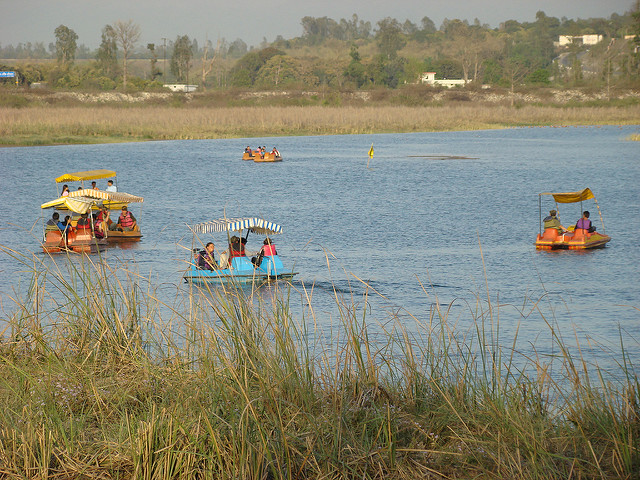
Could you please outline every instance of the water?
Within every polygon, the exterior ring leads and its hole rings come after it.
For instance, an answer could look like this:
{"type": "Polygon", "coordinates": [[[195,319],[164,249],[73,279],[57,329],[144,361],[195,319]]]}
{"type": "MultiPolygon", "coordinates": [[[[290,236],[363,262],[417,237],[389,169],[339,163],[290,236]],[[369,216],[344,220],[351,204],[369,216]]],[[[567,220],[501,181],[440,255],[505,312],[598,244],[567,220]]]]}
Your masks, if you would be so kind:
{"type": "MultiPolygon", "coordinates": [[[[51,212],[42,212],[38,205],[56,197],[55,177],[67,172],[103,168],[116,169],[119,190],[145,197],[142,209],[132,208],[142,224],[144,239],[127,249],[115,248],[107,251],[107,261],[129,260],[158,287],[159,295],[169,299],[185,289],[181,277],[192,239],[186,224],[227,216],[262,216],[283,225],[285,233],[275,242],[286,266],[294,266],[305,286],[314,288],[313,304],[321,327],[336,323],[333,287],[362,307],[366,282],[384,297],[370,297],[368,311],[372,324],[396,314],[416,330],[408,313],[425,322],[434,307],[448,308],[459,330],[469,329],[478,297],[484,309],[488,300],[499,308],[501,338],[507,346],[518,327],[521,345],[534,345],[538,352],[551,353],[548,322],[556,326],[564,338],[572,342],[575,334],[591,361],[614,365],[619,359],[621,336],[633,363],[640,360],[639,340],[640,308],[640,143],[624,140],[639,128],[627,127],[527,128],[494,131],[152,142],[134,144],[0,148],[4,207],[0,212],[0,244],[22,252],[37,252],[43,224],[51,212]],[[583,252],[537,252],[532,245],[539,228],[538,192],[569,191],[590,187],[600,203],[607,233],[614,237],[605,249],[583,252]],[[277,146],[285,161],[263,165],[240,160],[245,145],[277,146]],[[370,162],[367,153],[372,142],[376,153],[370,162]]],[[[25,289],[24,267],[10,257],[0,253],[0,297],[4,316],[14,308],[10,296],[25,289]]],[[[580,218],[579,206],[560,206],[560,219],[566,227],[580,218]]],[[[294,311],[302,314],[306,299],[297,297],[299,282],[291,299],[294,311]]],[[[594,204],[586,204],[598,229],[602,230],[594,204]]],[[[250,235],[248,249],[257,249],[262,238],[250,235]]],[[[222,237],[212,237],[219,247],[224,243],[222,237]]],[[[554,206],[550,201],[542,207],[545,212],[554,206]]]]}

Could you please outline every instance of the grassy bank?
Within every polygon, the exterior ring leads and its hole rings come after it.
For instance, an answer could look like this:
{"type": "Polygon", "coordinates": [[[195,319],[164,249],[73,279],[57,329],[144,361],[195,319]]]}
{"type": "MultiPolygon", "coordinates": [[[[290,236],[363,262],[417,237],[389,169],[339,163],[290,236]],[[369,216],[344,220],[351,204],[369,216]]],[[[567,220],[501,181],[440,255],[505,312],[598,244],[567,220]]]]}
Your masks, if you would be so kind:
{"type": "MultiPolygon", "coordinates": [[[[501,340],[488,333],[498,331],[499,307],[480,301],[467,314],[476,316],[474,332],[454,331],[446,310],[433,309],[420,322],[419,334],[405,330],[402,323],[390,317],[381,334],[370,336],[366,310],[336,294],[340,318],[330,337],[313,327],[327,321],[309,306],[307,319],[293,319],[288,305],[295,292],[286,289],[268,298],[240,289],[192,294],[175,306],[161,306],[150,285],[120,264],[115,271],[101,263],[61,261],[48,268],[4,249],[34,270],[29,295],[18,300],[13,314],[3,315],[0,355],[0,478],[244,478],[249,479],[362,478],[636,478],[640,467],[640,386],[628,359],[621,358],[616,380],[595,368],[587,373],[588,360],[575,355],[554,333],[560,355],[552,362],[496,347],[501,340]]],[[[552,319],[545,319],[550,329],[557,328],[552,319]]]]}
{"type": "Polygon", "coordinates": [[[58,106],[52,105],[23,108],[0,107],[0,144],[6,146],[126,142],[139,141],[311,135],[417,132],[489,129],[522,126],[619,125],[640,123],[640,103],[626,106],[565,107],[526,105],[516,108],[504,105],[488,105],[460,102],[453,102],[440,105],[414,107],[400,106],[282,106],[209,108],[205,107],[174,108],[166,106],[58,106]]]}

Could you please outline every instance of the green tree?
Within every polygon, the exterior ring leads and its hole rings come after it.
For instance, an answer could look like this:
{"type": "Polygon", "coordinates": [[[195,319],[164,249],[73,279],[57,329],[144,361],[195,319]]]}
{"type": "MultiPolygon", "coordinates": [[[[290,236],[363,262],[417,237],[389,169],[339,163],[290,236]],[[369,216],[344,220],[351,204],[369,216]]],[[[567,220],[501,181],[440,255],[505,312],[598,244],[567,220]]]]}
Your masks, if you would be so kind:
{"type": "Polygon", "coordinates": [[[111,79],[115,79],[118,73],[116,35],[115,31],[111,25],[106,25],[102,31],[102,40],[96,55],[97,67],[104,76],[111,79]]]}
{"type": "Polygon", "coordinates": [[[366,69],[360,60],[360,55],[356,45],[352,45],[350,51],[351,61],[343,73],[344,79],[355,84],[357,88],[361,87],[367,82],[366,69]]]}
{"type": "Polygon", "coordinates": [[[192,44],[188,36],[184,35],[185,36],[178,36],[175,42],[171,59],[170,66],[171,71],[179,82],[188,82],[188,75],[191,65],[191,61],[193,57],[192,44]]]}
{"type": "Polygon", "coordinates": [[[158,58],[156,52],[154,43],[147,43],[147,49],[151,52],[150,67],[150,75],[151,81],[154,81],[158,76],[163,75],[157,66],[158,58]]]}
{"type": "Polygon", "coordinates": [[[127,73],[128,59],[130,54],[133,50],[140,36],[140,27],[131,20],[126,21],[126,22],[118,20],[114,25],[115,38],[123,53],[123,89],[126,89],[127,85],[127,73]]]}
{"type": "Polygon", "coordinates": [[[403,48],[406,42],[402,34],[402,27],[398,21],[389,17],[377,22],[378,28],[375,38],[380,51],[387,59],[392,59],[396,57],[399,50],[403,48]]]}
{"type": "Polygon", "coordinates": [[[72,64],[75,58],[77,47],[77,42],[78,36],[74,31],[63,25],[59,25],[55,30],[56,43],[55,45],[57,60],[59,64],[67,66],[72,64]]]}

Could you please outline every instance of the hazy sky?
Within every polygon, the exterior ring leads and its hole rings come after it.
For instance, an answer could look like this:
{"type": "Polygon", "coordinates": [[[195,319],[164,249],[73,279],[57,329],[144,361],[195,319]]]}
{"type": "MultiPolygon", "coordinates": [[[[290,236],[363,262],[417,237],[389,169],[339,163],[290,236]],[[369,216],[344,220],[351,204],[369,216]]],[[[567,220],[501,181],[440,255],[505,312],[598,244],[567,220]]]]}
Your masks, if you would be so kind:
{"type": "Polygon", "coordinates": [[[467,20],[472,23],[476,18],[494,28],[504,20],[535,21],[536,12],[542,10],[546,15],[559,18],[608,18],[612,13],[623,14],[631,9],[636,0],[323,0],[168,0],[0,0],[0,44],[4,45],[31,42],[43,42],[46,46],[55,40],[54,29],[62,24],[78,33],[78,43],[93,49],[100,44],[102,27],[118,20],[131,20],[142,28],[139,45],[150,43],[162,44],[162,39],[175,40],[178,35],[187,35],[202,45],[207,37],[214,42],[220,37],[230,42],[240,37],[250,46],[257,45],[265,38],[271,42],[280,34],[286,39],[302,35],[301,19],[306,16],[350,19],[354,13],[362,20],[371,22],[373,29],[380,19],[391,17],[403,22],[407,19],[418,25],[426,15],[439,27],[445,18],[467,20]]]}

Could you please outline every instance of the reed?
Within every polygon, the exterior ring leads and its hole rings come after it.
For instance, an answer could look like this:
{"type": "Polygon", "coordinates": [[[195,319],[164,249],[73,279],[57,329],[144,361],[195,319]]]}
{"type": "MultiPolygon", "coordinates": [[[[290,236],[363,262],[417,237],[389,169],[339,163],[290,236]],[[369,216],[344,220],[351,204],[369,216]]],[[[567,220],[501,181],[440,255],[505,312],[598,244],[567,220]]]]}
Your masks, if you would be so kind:
{"type": "Polygon", "coordinates": [[[636,478],[640,467],[640,384],[625,353],[615,377],[594,367],[561,340],[553,319],[546,319],[559,354],[553,379],[546,361],[508,347],[500,347],[499,306],[479,297],[468,309],[476,327],[467,333],[458,330],[450,309],[433,308],[409,330],[397,317],[378,325],[368,318],[367,298],[378,294],[367,285],[362,299],[335,291],[339,319],[329,338],[319,325],[329,324],[312,307],[313,288],[283,286],[269,296],[245,288],[194,289],[170,306],[160,301],[150,282],[127,265],[106,266],[99,258],[32,259],[2,248],[32,271],[31,287],[23,298],[15,298],[15,310],[0,320],[0,473],[3,478],[298,478],[622,478],[636,478]],[[295,295],[310,303],[302,318],[293,318],[289,304],[295,295]]]}
{"type": "Polygon", "coordinates": [[[623,108],[608,106],[582,107],[567,107],[526,105],[517,108],[501,105],[490,105],[465,102],[453,102],[439,105],[410,107],[406,106],[307,106],[225,107],[215,108],[201,107],[135,106],[119,107],[108,105],[91,107],[47,106],[34,106],[27,108],[0,107],[0,141],[2,145],[32,145],[78,143],[99,143],[156,140],[172,140],[304,135],[419,132],[486,129],[525,126],[617,125],[636,124],[640,115],[640,105],[632,104],[623,108]]]}

